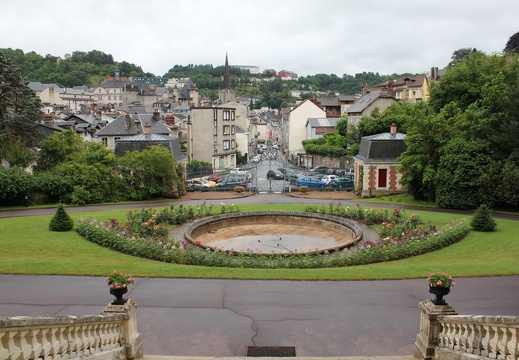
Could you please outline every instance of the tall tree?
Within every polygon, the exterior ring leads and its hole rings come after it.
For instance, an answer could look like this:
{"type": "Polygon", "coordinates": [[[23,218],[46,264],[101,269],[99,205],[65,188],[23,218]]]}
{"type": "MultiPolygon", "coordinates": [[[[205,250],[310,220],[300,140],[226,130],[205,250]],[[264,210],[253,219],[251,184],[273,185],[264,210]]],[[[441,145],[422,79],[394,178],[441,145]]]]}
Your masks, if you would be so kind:
{"type": "Polygon", "coordinates": [[[0,52],[0,143],[13,143],[20,142],[29,147],[35,146],[41,138],[43,134],[37,127],[37,122],[41,116],[39,109],[39,99],[35,96],[34,92],[25,85],[21,77],[19,69],[13,64],[11,60],[6,58],[2,52],[0,52]]]}
{"type": "Polygon", "coordinates": [[[510,37],[503,51],[503,52],[508,53],[519,53],[519,32],[516,33],[510,37]]]}
{"type": "Polygon", "coordinates": [[[448,65],[450,66],[454,66],[461,62],[467,58],[473,53],[477,52],[477,48],[460,48],[462,49],[455,50],[451,56],[451,60],[448,65]]]}

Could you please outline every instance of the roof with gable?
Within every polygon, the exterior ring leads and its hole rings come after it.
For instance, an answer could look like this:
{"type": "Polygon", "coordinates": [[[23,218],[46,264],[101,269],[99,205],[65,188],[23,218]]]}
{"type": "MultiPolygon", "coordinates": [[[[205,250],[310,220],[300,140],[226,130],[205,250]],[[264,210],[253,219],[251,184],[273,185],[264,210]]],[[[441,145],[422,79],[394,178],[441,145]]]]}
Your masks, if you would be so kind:
{"type": "Polygon", "coordinates": [[[161,145],[167,148],[176,160],[177,164],[183,162],[187,162],[187,156],[182,153],[179,139],[174,137],[158,134],[139,134],[122,139],[115,140],[115,147],[114,151],[115,155],[121,157],[130,151],[142,151],[154,145],[161,145]]]}
{"type": "Polygon", "coordinates": [[[339,98],[335,97],[325,97],[323,98],[318,98],[315,100],[321,104],[321,106],[336,106],[336,107],[340,106],[339,98]]]}
{"type": "Polygon", "coordinates": [[[353,113],[361,113],[370,105],[376,100],[383,97],[386,98],[390,98],[394,99],[394,97],[390,95],[383,93],[380,91],[373,91],[363,96],[355,101],[346,111],[348,114],[353,113]]]}
{"type": "Polygon", "coordinates": [[[407,149],[404,141],[406,134],[398,133],[393,134],[389,133],[382,133],[373,135],[361,137],[359,153],[354,157],[364,162],[383,161],[396,161],[399,155],[407,149]]]}
{"type": "Polygon", "coordinates": [[[169,130],[165,123],[161,120],[153,120],[153,114],[129,114],[130,119],[129,126],[126,126],[126,114],[122,114],[113,121],[98,131],[96,135],[97,137],[106,136],[131,136],[144,133],[144,128],[147,124],[151,124],[151,134],[169,135],[169,130]],[[140,130],[137,125],[140,121],[140,130]]]}
{"type": "Polygon", "coordinates": [[[306,126],[310,126],[312,128],[317,128],[324,127],[328,128],[331,127],[335,127],[339,119],[340,118],[308,118],[306,126]]]}

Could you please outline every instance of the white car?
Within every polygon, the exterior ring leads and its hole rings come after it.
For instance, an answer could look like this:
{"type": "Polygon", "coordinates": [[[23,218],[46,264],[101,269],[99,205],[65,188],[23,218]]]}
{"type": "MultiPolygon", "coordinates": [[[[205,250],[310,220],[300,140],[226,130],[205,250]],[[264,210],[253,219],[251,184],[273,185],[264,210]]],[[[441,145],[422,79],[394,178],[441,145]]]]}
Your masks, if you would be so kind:
{"type": "Polygon", "coordinates": [[[241,168],[234,168],[230,170],[230,173],[233,174],[247,175],[248,173],[247,171],[241,168]]]}
{"type": "Polygon", "coordinates": [[[251,162],[259,162],[261,157],[258,155],[254,155],[256,156],[252,157],[251,162]]]}
{"type": "Polygon", "coordinates": [[[326,182],[327,185],[328,183],[329,185],[330,181],[337,179],[337,176],[333,175],[325,175],[322,179],[322,181],[326,182]]]}

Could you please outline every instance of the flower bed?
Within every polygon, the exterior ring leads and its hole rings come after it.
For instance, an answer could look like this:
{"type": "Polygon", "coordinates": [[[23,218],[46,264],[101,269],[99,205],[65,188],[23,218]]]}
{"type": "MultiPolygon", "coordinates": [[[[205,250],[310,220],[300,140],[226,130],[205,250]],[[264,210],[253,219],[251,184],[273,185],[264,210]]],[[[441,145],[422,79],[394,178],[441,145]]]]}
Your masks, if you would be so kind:
{"type": "MultiPolygon", "coordinates": [[[[346,248],[340,251],[331,251],[324,254],[302,254],[238,253],[230,251],[203,249],[184,240],[169,239],[164,234],[165,225],[180,224],[198,217],[211,216],[214,206],[182,207],[171,206],[160,211],[148,209],[130,212],[127,220],[123,226],[115,219],[111,219],[107,222],[99,222],[93,218],[83,219],[78,224],[77,231],[88,240],[109,248],[131,255],[166,262],[179,264],[224,267],[271,268],[315,268],[353,266],[401,259],[422,254],[445,247],[460,240],[468,233],[470,226],[465,221],[450,223],[438,229],[432,224],[424,225],[417,215],[406,216],[405,212],[397,209],[389,211],[363,209],[359,206],[350,208],[331,203],[328,207],[307,206],[306,211],[332,215],[354,219],[376,227],[381,237],[379,241],[365,241],[352,248],[346,248]]],[[[215,213],[238,212],[238,208],[234,205],[221,204],[220,210],[215,213]]]]}

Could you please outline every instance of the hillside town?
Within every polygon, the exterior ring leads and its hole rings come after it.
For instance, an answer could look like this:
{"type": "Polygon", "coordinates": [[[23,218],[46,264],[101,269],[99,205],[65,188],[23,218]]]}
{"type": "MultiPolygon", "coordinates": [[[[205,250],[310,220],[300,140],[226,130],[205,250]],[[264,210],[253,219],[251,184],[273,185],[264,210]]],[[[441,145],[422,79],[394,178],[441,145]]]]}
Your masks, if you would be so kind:
{"type": "MultiPolygon", "coordinates": [[[[114,75],[107,78],[94,88],[83,86],[66,88],[32,81],[28,85],[40,99],[44,118],[40,125],[47,137],[62,130],[72,130],[88,142],[100,142],[120,156],[128,149],[128,144],[133,144],[132,150],[150,143],[166,145],[171,151],[177,163],[185,165],[194,159],[211,165],[211,173],[223,173],[261,157],[262,146],[274,146],[278,157],[295,167],[306,169],[325,165],[331,168],[357,168],[374,159],[369,154],[355,163],[352,157],[327,158],[305,153],[302,141],[321,138],[325,133],[335,131],[335,125],[342,117],[350,124],[357,127],[362,116],[369,116],[375,108],[382,112],[392,104],[403,101],[413,103],[429,100],[429,83],[438,80],[443,71],[433,66],[428,74],[390,80],[373,86],[364,86],[360,94],[330,96],[324,93],[322,97],[300,98],[304,91],[291,91],[296,101],[281,109],[251,109],[249,105],[254,99],[237,96],[231,84],[230,67],[227,55],[218,100],[212,101],[201,95],[195,83],[189,78],[176,78],[168,79],[122,76],[117,66],[114,75]],[[242,164],[237,163],[237,150],[241,155],[242,164]]],[[[383,174],[388,180],[391,173],[393,181],[379,180],[380,189],[385,188],[391,192],[399,191],[400,187],[394,175],[398,153],[393,153],[393,162],[378,169],[378,175],[383,174]]],[[[276,76],[283,80],[297,80],[297,73],[282,69],[276,76]]],[[[259,72],[259,68],[254,66],[239,66],[253,73],[259,72]]],[[[367,186],[368,192],[372,194],[378,189],[367,186]]],[[[401,143],[404,138],[400,135],[394,139],[401,143]]]]}

